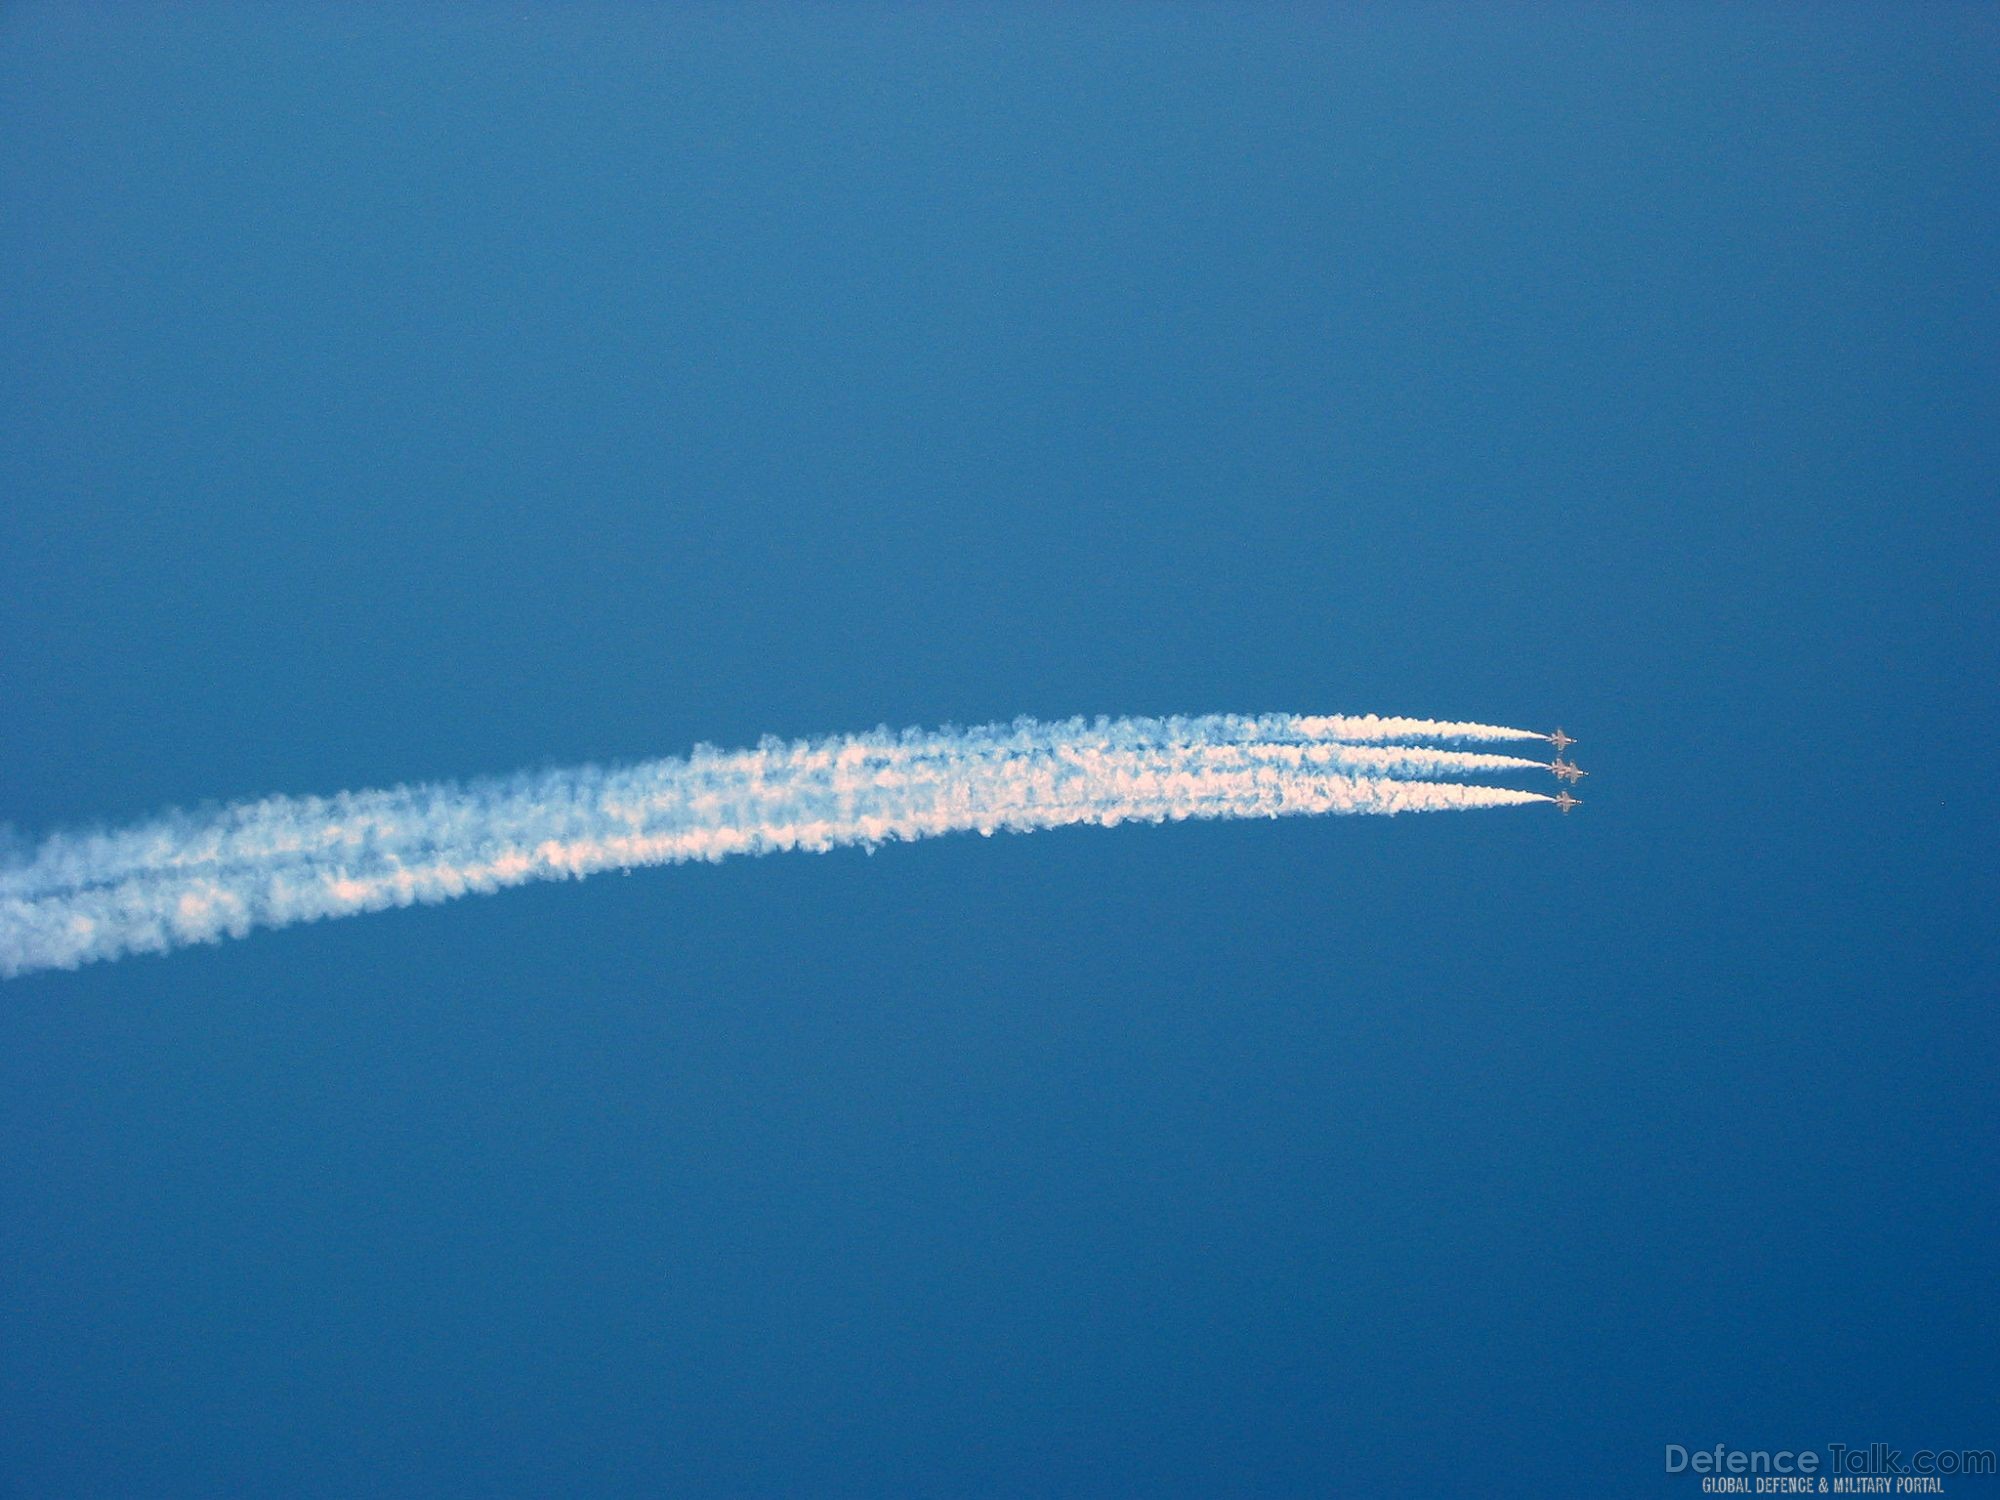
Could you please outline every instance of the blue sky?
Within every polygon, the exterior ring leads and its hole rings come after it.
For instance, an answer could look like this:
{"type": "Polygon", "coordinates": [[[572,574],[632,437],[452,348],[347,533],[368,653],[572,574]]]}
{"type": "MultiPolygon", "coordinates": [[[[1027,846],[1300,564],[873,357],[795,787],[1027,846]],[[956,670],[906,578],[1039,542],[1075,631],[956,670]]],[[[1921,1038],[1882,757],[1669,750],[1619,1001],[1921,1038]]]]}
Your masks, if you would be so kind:
{"type": "Polygon", "coordinates": [[[1591,776],[1584,810],[1077,831],[645,872],[8,982],[0,1005],[0,1484],[28,1493],[1306,1493],[1692,1489],[1660,1472],[1664,1445],[1995,1444],[1993,836],[1996,270],[1996,25],[1980,8],[1098,8],[324,11],[216,5],[172,13],[27,4],[0,22],[0,816],[22,835],[221,800],[647,756],[760,736],[1077,712],[1382,711],[1569,727],[1591,776]]]}

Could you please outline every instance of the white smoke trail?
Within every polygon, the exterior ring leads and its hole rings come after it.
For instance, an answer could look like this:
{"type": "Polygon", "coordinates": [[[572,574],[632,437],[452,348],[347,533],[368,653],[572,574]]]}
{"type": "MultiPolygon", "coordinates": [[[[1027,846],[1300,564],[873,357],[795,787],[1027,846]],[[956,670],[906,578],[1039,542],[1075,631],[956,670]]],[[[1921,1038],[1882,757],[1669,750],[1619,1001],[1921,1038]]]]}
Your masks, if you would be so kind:
{"type": "Polygon", "coordinates": [[[109,834],[52,836],[24,865],[0,873],[0,975],[79,964],[299,922],[603,870],[794,848],[819,850],[962,831],[1026,830],[1084,823],[1467,808],[1549,800],[1535,793],[1389,777],[1505,770],[1538,765],[1513,757],[1332,739],[1324,726],[1379,740],[1469,727],[1488,737],[1530,737],[1523,732],[1410,720],[1210,717],[1163,720],[1104,720],[865,735],[722,753],[710,749],[618,770],[583,768],[464,786],[439,784],[317,798],[274,798],[109,834]]]}
{"type": "MultiPolygon", "coordinates": [[[[687,761],[656,762],[679,788],[721,790],[782,768],[795,772],[828,767],[847,777],[939,758],[959,762],[1087,746],[1108,750],[1174,746],[1189,754],[1219,755],[1231,744],[1257,744],[1273,756],[1289,745],[1297,759],[1383,775],[1471,774],[1539,767],[1540,761],[1388,743],[1391,738],[1538,738],[1530,732],[1494,726],[1402,718],[1209,715],[1040,722],[1029,719],[964,729],[888,731],[788,744],[767,738],[755,752],[720,752],[702,745],[687,761]]],[[[465,786],[431,785],[303,798],[274,797],[193,816],[177,813],[119,832],[51,835],[27,862],[0,869],[0,896],[31,898],[154,872],[193,870],[219,864],[349,853],[440,817],[439,797],[461,806],[467,798],[539,808],[586,790],[605,775],[644,778],[651,765],[620,773],[588,768],[465,786]]]]}

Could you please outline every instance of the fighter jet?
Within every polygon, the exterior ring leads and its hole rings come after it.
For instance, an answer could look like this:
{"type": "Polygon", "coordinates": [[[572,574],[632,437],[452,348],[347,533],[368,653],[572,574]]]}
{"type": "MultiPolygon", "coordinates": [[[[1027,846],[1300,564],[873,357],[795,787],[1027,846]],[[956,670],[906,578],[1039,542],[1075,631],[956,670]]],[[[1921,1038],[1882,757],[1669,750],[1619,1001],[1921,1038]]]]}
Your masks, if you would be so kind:
{"type": "Polygon", "coordinates": [[[1545,736],[1555,747],[1559,757],[1571,745],[1577,742],[1574,738],[1567,736],[1559,726],[1553,734],[1545,736]]]}
{"type": "Polygon", "coordinates": [[[1580,799],[1575,798],[1565,790],[1552,799],[1561,812],[1566,814],[1576,806],[1582,805],[1580,799]]]}
{"type": "Polygon", "coordinates": [[[1573,784],[1588,774],[1575,764],[1565,760],[1559,755],[1550,765],[1551,771],[1559,780],[1573,784]]]}

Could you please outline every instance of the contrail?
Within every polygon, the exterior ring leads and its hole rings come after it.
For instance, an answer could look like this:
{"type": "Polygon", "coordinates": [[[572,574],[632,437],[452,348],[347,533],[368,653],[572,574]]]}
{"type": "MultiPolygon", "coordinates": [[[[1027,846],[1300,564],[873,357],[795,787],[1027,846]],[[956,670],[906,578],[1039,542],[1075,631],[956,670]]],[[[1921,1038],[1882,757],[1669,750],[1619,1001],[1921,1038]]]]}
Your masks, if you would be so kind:
{"type": "MultiPolygon", "coordinates": [[[[849,777],[939,758],[963,763],[984,758],[1090,747],[1105,750],[1176,746],[1184,753],[1219,756],[1231,745],[1258,744],[1266,755],[1288,755],[1382,775],[1468,774],[1540,767],[1543,762],[1407,745],[1343,743],[1335,735],[1380,742],[1396,735],[1408,738],[1538,738],[1530,732],[1494,726],[1411,719],[1211,715],[1198,717],[1033,721],[934,731],[888,730],[789,745],[768,739],[754,752],[721,752],[699,745],[687,762],[660,761],[619,774],[586,769],[554,773],[529,805],[538,805],[606,774],[644,778],[652,769],[680,768],[669,785],[714,788],[766,774],[781,763],[797,771],[827,766],[849,777]]],[[[116,833],[53,834],[26,863],[0,870],[0,896],[33,897],[153,872],[349,851],[435,815],[439,797],[460,805],[469,796],[499,804],[502,793],[528,788],[535,778],[517,776],[510,781],[344,793],[328,798],[271,798],[197,816],[175,814],[116,833]]]]}
{"type": "Polygon", "coordinates": [[[0,871],[0,975],[173,948],[300,922],[600,871],[788,849],[822,850],[967,831],[993,832],[1192,818],[1442,810],[1549,801],[1538,793],[1407,778],[1537,767],[1521,758],[1392,743],[1409,738],[1538,739],[1524,730],[1423,720],[1220,715],[1169,719],[1100,719],[865,734],[724,752],[701,746],[691,755],[609,770],[587,767],[467,784],[442,783],[316,798],[275,797],[108,833],[52,835],[25,862],[0,871]]]}

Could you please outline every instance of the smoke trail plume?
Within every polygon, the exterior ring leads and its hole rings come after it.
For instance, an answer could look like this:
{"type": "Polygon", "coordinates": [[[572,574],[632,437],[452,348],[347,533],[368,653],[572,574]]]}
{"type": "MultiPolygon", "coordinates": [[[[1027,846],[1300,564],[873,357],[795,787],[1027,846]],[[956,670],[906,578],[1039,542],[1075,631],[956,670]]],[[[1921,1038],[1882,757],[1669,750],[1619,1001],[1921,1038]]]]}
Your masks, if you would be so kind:
{"type": "Polygon", "coordinates": [[[982,833],[1193,818],[1445,810],[1548,801],[1535,792],[1404,778],[1505,771],[1539,764],[1514,757],[1395,743],[1406,739],[1526,739],[1538,736],[1496,726],[1402,719],[1219,715],[1168,719],[1102,719],[867,734],[724,752],[701,746],[690,756],[617,769],[582,768],[462,785],[444,783],[314,798],[267,798],[199,816],[174,815],[119,832],[52,835],[27,859],[0,871],[0,974],[10,975],[243,935],[247,931],[608,870],[789,849],[822,850],[974,830],[982,833]]]}

